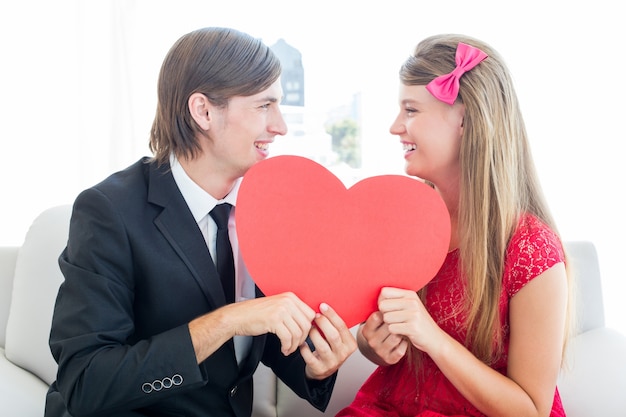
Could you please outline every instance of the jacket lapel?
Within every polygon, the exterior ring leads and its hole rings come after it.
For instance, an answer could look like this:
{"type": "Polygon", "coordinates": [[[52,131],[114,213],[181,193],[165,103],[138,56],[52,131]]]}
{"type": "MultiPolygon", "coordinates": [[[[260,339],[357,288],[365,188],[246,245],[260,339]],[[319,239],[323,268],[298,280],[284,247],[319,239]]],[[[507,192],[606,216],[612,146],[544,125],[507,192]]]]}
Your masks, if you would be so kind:
{"type": "Polygon", "coordinates": [[[148,195],[148,202],[162,207],[162,211],[154,218],[154,223],[171,245],[181,259],[187,266],[208,300],[215,307],[220,306],[226,303],[217,272],[201,232],[174,180],[168,163],[158,168],[155,163],[151,163],[149,172],[148,195]]]}

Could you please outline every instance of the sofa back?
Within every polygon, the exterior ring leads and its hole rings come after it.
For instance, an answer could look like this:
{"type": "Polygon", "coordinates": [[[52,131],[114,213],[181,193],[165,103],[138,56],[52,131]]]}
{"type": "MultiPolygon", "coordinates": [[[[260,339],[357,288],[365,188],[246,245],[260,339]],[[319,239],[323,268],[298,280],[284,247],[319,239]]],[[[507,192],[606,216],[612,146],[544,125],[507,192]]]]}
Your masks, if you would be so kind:
{"type": "Polygon", "coordinates": [[[12,247],[6,246],[4,247],[0,247],[0,348],[5,348],[6,332],[6,326],[10,308],[16,259],[20,247],[12,247]]]}
{"type": "Polygon", "coordinates": [[[605,326],[604,309],[599,262],[597,252],[593,243],[589,241],[567,241],[565,245],[569,258],[570,266],[574,275],[575,281],[574,288],[576,307],[577,334],[583,333],[592,329],[600,328],[605,326]]]}
{"type": "Polygon", "coordinates": [[[11,300],[6,330],[5,356],[13,363],[31,372],[49,384],[56,379],[56,364],[51,354],[48,343],[52,315],[58,289],[63,279],[58,263],[58,258],[67,243],[71,206],[65,205],[47,209],[36,218],[27,232],[24,242],[17,255],[11,300]]]}

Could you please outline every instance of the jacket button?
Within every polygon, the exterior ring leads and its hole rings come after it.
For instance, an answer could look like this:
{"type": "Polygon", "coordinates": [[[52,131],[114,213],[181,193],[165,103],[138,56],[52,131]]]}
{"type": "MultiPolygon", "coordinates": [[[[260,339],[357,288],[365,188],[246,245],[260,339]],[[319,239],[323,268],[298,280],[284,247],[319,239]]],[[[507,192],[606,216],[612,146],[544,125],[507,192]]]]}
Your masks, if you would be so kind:
{"type": "Polygon", "coordinates": [[[238,386],[234,386],[230,391],[230,396],[233,397],[235,396],[238,390],[238,386]]]}

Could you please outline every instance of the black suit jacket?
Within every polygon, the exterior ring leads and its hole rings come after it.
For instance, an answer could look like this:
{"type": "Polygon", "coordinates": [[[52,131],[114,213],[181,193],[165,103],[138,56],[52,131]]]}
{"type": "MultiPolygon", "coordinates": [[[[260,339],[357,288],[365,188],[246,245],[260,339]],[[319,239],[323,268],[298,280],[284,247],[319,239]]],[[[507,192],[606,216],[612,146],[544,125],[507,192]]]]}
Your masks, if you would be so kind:
{"type": "Polygon", "coordinates": [[[172,176],[168,165],[158,167],[146,157],[125,170],[114,174],[99,184],[82,192],[74,202],[68,244],[58,260],[65,279],[60,288],[55,307],[50,338],[51,351],[59,366],[56,382],[51,385],[46,402],[46,417],[91,415],[122,416],[140,415],[163,416],[250,416],[252,404],[252,375],[260,361],[271,367],[278,376],[298,394],[319,409],[325,409],[336,377],[321,381],[307,381],[304,375],[304,362],[298,351],[286,358],[281,354],[278,339],[272,334],[254,337],[250,353],[239,367],[236,361],[232,339],[201,364],[197,364],[187,324],[193,319],[224,305],[225,299],[219,279],[202,235],[172,176]]]}

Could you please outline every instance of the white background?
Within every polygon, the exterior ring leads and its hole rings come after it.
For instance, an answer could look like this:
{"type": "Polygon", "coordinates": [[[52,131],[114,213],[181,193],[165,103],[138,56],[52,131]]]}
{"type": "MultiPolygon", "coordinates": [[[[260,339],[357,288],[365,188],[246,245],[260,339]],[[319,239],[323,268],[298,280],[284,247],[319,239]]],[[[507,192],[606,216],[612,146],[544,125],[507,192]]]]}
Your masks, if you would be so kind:
{"type": "Polygon", "coordinates": [[[148,153],[147,139],[155,107],[155,86],[160,64],[169,47],[182,34],[203,26],[233,26],[273,44],[280,37],[302,52],[305,75],[307,108],[322,112],[348,102],[354,93],[362,93],[365,174],[402,173],[403,162],[400,144],[387,131],[396,111],[397,69],[419,39],[441,32],[463,33],[486,40],[503,55],[513,74],[543,185],[564,240],[592,240],[597,246],[601,265],[607,325],[626,332],[625,277],[621,261],[625,258],[624,181],[625,60],[626,32],[619,3],[613,0],[504,2],[495,0],[435,1],[260,1],[67,0],[57,1],[37,0],[33,1],[4,1],[0,6],[0,136],[2,155],[0,166],[0,245],[19,245],[31,221],[39,212],[53,205],[71,203],[78,192],[148,153]]]}

